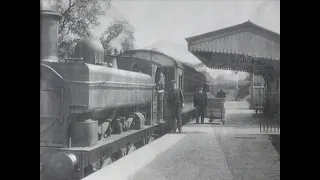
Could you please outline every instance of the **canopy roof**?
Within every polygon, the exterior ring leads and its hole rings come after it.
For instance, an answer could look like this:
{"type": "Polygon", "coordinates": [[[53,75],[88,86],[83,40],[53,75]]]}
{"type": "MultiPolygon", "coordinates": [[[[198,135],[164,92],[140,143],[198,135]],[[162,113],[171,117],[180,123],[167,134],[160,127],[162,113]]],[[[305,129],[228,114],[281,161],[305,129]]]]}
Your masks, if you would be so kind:
{"type": "Polygon", "coordinates": [[[226,28],[211,32],[192,37],[186,38],[188,45],[189,51],[194,52],[206,52],[227,53],[240,54],[269,59],[280,60],[280,34],[271,31],[257,25],[249,21],[247,22],[226,28]]]}
{"type": "Polygon", "coordinates": [[[255,67],[260,67],[255,71],[260,71],[259,68],[264,68],[263,71],[272,67],[278,71],[280,68],[280,34],[271,31],[255,24],[249,21],[247,22],[215,31],[206,33],[200,35],[187,38],[188,46],[189,51],[199,58],[203,63],[209,67],[214,68],[247,71],[254,71],[255,67]],[[259,62],[259,65],[255,66],[255,62],[259,62]]]}

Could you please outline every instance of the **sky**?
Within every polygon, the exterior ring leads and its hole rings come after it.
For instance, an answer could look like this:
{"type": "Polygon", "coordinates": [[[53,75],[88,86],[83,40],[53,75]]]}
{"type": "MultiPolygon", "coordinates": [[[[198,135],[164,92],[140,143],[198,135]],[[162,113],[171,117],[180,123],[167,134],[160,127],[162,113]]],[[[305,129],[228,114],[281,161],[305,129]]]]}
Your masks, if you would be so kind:
{"type": "MultiPolygon", "coordinates": [[[[234,0],[236,1],[228,0],[160,0],[112,0],[112,6],[105,17],[102,20],[102,25],[96,32],[102,32],[114,18],[119,20],[126,19],[131,23],[135,30],[134,35],[136,39],[136,48],[144,48],[160,41],[166,41],[181,45],[187,48],[187,44],[185,38],[197,35],[242,23],[249,20],[258,25],[280,34],[280,0],[265,0],[261,1],[255,0],[234,0]]],[[[227,71],[222,71],[228,76],[235,78],[235,73],[227,71]]],[[[238,73],[241,79],[246,76],[245,73],[238,73]]],[[[217,76],[220,71],[211,72],[217,76]]]]}
{"type": "Polygon", "coordinates": [[[158,41],[171,41],[177,43],[187,45],[185,38],[196,35],[216,30],[230,26],[242,23],[249,20],[258,25],[262,26],[275,32],[280,33],[280,0],[266,0],[262,1],[252,0],[251,1],[239,0],[234,1],[228,0],[160,0],[113,0],[111,4],[115,7],[114,9],[131,23],[135,29],[136,44],[137,48],[142,48],[158,41]]]}

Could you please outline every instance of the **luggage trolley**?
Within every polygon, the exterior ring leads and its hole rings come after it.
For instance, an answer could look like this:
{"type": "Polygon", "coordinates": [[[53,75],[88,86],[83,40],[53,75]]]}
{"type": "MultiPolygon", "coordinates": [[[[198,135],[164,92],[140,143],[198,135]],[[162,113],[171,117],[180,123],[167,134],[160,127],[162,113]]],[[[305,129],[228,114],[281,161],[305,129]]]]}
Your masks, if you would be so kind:
{"type": "Polygon", "coordinates": [[[207,105],[205,114],[206,118],[209,118],[209,122],[211,123],[214,122],[215,119],[220,119],[220,123],[221,121],[224,125],[225,123],[225,110],[224,106],[225,100],[224,98],[220,98],[208,97],[207,101],[207,105]]]}

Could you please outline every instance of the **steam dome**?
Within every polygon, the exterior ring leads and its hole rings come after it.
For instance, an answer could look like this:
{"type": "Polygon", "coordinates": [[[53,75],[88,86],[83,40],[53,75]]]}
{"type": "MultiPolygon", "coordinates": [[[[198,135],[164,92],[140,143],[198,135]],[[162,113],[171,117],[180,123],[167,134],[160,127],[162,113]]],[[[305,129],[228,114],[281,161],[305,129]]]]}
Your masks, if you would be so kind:
{"type": "Polygon", "coordinates": [[[104,61],[104,49],[100,41],[97,39],[90,37],[92,38],[86,38],[81,40],[77,45],[75,51],[75,57],[78,58],[83,58],[84,62],[92,64],[99,63],[103,63],[104,61]]]}

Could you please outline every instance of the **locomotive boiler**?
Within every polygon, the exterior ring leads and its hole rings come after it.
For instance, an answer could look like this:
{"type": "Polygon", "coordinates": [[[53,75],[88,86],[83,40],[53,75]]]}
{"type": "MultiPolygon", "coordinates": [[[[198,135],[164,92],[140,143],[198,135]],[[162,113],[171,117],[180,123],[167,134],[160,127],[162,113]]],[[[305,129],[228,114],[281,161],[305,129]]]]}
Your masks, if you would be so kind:
{"type": "MultiPolygon", "coordinates": [[[[40,107],[42,118],[41,125],[46,126],[55,122],[60,122],[48,129],[44,136],[41,136],[41,142],[44,145],[50,145],[50,141],[59,142],[60,145],[67,146],[70,139],[72,144],[72,138],[68,137],[67,125],[74,120],[79,120],[78,124],[87,120],[98,120],[103,121],[115,110],[150,104],[153,85],[151,77],[147,75],[90,64],[82,62],[61,63],[51,62],[42,62],[41,67],[42,76],[41,83],[41,107],[40,107]],[[53,136],[53,134],[59,134],[60,137],[53,136]]],[[[43,126],[43,131],[45,130],[43,126]]]]}

